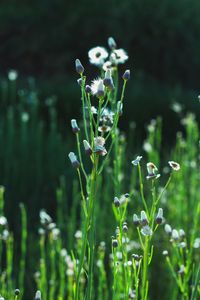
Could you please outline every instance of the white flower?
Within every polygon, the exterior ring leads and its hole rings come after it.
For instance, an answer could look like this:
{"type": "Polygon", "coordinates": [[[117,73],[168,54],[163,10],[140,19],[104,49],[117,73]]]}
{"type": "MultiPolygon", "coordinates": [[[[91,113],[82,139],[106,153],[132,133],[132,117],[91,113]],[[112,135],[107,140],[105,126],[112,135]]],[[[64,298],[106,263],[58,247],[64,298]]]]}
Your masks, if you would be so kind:
{"type": "Polygon", "coordinates": [[[103,84],[103,80],[100,78],[96,78],[98,79],[94,79],[91,84],[91,90],[93,95],[98,96],[98,95],[100,91],[102,95],[103,94],[105,89],[104,85],[103,84]]]}
{"type": "Polygon", "coordinates": [[[149,180],[150,179],[156,179],[160,177],[160,174],[157,174],[158,169],[157,168],[152,162],[148,162],[150,163],[147,163],[147,169],[148,175],[145,177],[149,180]]]}
{"type": "Polygon", "coordinates": [[[41,210],[39,214],[40,216],[40,220],[41,224],[45,224],[50,223],[52,222],[52,218],[47,214],[45,210],[41,210]]]}
{"type": "Polygon", "coordinates": [[[153,233],[151,228],[147,225],[143,227],[142,226],[141,233],[145,236],[151,236],[153,233]]]}
{"type": "Polygon", "coordinates": [[[103,70],[106,71],[110,69],[111,71],[113,69],[113,65],[111,61],[106,61],[103,65],[103,70]]]}
{"type": "Polygon", "coordinates": [[[117,49],[113,50],[113,51],[110,57],[111,62],[112,62],[116,65],[125,63],[126,60],[128,60],[128,56],[125,50],[123,49],[117,49]]]}
{"type": "Polygon", "coordinates": [[[176,171],[180,170],[180,164],[178,164],[178,163],[173,161],[169,161],[168,163],[172,169],[176,171]]]}
{"type": "Polygon", "coordinates": [[[140,162],[140,161],[142,158],[142,156],[137,156],[136,159],[131,162],[134,166],[137,166],[140,162]]]}
{"type": "Polygon", "coordinates": [[[101,66],[103,65],[105,61],[108,56],[108,52],[107,51],[104,47],[98,47],[100,46],[96,47],[95,47],[89,50],[88,54],[89,58],[91,64],[93,64],[97,66],[101,66]]]}

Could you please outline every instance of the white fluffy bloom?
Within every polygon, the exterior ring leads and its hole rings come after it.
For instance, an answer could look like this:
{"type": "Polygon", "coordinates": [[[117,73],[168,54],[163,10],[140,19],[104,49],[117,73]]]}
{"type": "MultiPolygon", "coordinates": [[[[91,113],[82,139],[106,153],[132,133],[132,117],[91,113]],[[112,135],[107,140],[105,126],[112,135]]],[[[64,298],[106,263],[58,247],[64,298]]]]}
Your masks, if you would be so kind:
{"type": "Polygon", "coordinates": [[[96,47],[95,47],[89,50],[88,54],[90,63],[95,65],[97,66],[101,66],[103,65],[105,61],[108,56],[108,52],[107,51],[104,47],[98,47],[100,46],[96,47]]]}
{"type": "Polygon", "coordinates": [[[110,57],[111,62],[112,62],[117,65],[119,64],[123,64],[124,63],[128,60],[128,56],[125,50],[123,49],[115,49],[112,53],[110,57]]]}
{"type": "Polygon", "coordinates": [[[100,78],[96,78],[98,79],[94,79],[91,84],[91,88],[92,94],[96,96],[98,93],[100,88],[101,88],[103,92],[105,88],[103,84],[103,80],[100,78]]]}

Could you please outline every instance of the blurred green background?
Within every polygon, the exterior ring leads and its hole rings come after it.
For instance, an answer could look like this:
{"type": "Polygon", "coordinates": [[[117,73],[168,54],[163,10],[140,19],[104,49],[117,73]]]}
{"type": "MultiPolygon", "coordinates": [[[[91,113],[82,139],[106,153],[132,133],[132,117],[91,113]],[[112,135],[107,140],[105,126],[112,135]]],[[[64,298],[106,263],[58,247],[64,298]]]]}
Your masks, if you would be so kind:
{"type": "MultiPolygon", "coordinates": [[[[13,199],[7,202],[7,210],[11,213],[13,209],[17,208],[19,201],[23,201],[32,212],[31,218],[37,218],[38,209],[44,206],[54,212],[55,206],[55,191],[59,184],[60,177],[64,175],[69,180],[71,173],[66,156],[72,144],[70,125],[70,118],[80,118],[80,92],[76,82],[77,76],[74,69],[74,58],[80,58],[90,79],[97,75],[98,69],[89,65],[87,53],[90,48],[97,45],[107,46],[107,37],[112,36],[116,39],[118,46],[127,50],[130,57],[128,62],[120,68],[121,73],[127,68],[131,69],[132,77],[127,89],[125,111],[125,117],[120,124],[121,128],[128,132],[129,122],[135,122],[138,141],[145,137],[145,128],[149,121],[159,115],[163,118],[164,144],[169,145],[174,143],[176,129],[181,130],[176,114],[170,108],[173,102],[180,102],[186,110],[195,111],[199,116],[199,104],[197,98],[199,90],[200,50],[200,2],[195,0],[150,0],[96,1],[92,0],[76,1],[53,0],[6,1],[2,0],[0,12],[0,38],[1,118],[1,140],[0,161],[1,169],[0,182],[7,187],[7,199],[13,199]],[[19,75],[16,82],[8,81],[7,72],[11,69],[17,70],[19,75]],[[22,116],[28,113],[28,120],[22,116]]],[[[131,141],[130,150],[134,147],[131,141]]]]}

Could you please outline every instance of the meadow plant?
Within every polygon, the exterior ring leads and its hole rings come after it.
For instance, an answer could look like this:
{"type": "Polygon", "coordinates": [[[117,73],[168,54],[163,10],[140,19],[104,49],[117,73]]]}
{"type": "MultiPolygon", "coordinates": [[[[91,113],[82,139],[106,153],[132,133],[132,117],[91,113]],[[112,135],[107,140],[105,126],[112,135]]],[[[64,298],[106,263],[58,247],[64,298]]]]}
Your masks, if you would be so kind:
{"type": "MultiPolygon", "coordinates": [[[[94,47],[88,52],[89,62],[95,66],[99,72],[99,76],[90,82],[85,74],[87,69],[78,58],[75,62],[75,67],[79,77],[77,81],[81,94],[82,121],[71,119],[71,129],[76,141],[76,148],[70,147],[68,158],[78,178],[72,179],[72,204],[67,206],[65,200],[69,198],[66,180],[62,175],[56,191],[57,207],[55,216],[44,209],[40,210],[39,217],[40,223],[37,235],[31,235],[27,230],[29,221],[24,204],[20,204],[20,243],[16,246],[16,238],[5,215],[4,198],[4,188],[0,186],[0,300],[15,299],[26,299],[27,278],[30,279],[28,261],[33,259],[34,267],[34,284],[32,288],[32,297],[36,300],[79,300],[134,299],[139,300],[156,299],[162,295],[164,299],[198,300],[200,296],[200,275],[199,252],[200,247],[199,162],[199,131],[197,122],[192,114],[184,116],[183,109],[180,104],[173,105],[173,109],[180,119],[184,133],[178,132],[175,147],[161,159],[162,131],[162,121],[160,117],[149,123],[145,140],[138,153],[131,148],[132,162],[128,154],[128,148],[124,134],[119,130],[119,123],[122,116],[126,86],[130,78],[130,70],[122,70],[122,66],[128,59],[127,51],[117,48],[117,44],[113,38],[108,38],[108,49],[101,47],[94,47]],[[34,238],[34,243],[28,244],[34,238]]],[[[35,104],[31,108],[29,113],[23,109],[22,102],[19,107],[20,127],[15,131],[15,111],[11,105],[6,115],[7,145],[12,149],[14,133],[18,132],[21,137],[19,149],[23,150],[30,132],[36,143],[36,153],[40,147],[40,143],[43,139],[43,129],[38,127],[38,103],[36,93],[32,97],[35,104]]],[[[49,112],[51,119],[48,138],[50,147],[58,154],[60,148],[53,139],[59,142],[55,108],[51,107],[49,112]]],[[[10,103],[15,103],[16,97],[14,91],[18,73],[9,72],[9,83],[11,84],[10,103]]],[[[38,176],[42,153],[40,149],[37,159],[38,176]]],[[[12,159],[13,154],[8,151],[6,155],[8,161],[12,159]]],[[[9,166],[5,166],[5,176],[9,171],[9,166]]]]}

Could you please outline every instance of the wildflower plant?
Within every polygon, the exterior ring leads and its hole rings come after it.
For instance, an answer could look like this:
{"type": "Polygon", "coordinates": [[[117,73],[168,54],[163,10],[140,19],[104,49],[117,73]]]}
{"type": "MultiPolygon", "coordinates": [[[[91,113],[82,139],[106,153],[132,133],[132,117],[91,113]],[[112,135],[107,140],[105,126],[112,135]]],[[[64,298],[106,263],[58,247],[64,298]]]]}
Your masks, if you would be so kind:
{"type": "Polygon", "coordinates": [[[130,77],[130,71],[126,71],[122,77],[123,83],[121,94],[119,97],[118,88],[118,65],[123,63],[129,58],[123,49],[116,49],[116,44],[113,39],[109,39],[108,43],[111,49],[109,54],[107,50],[103,47],[96,47],[91,49],[88,54],[90,63],[100,68],[100,75],[89,84],[84,72],[84,68],[78,58],[75,63],[76,71],[80,75],[79,82],[81,89],[81,96],[84,128],[79,133],[79,128],[75,120],[71,121],[73,131],[76,137],[77,145],[77,154],[70,152],[69,157],[73,167],[76,169],[79,180],[81,192],[83,212],[84,212],[82,228],[83,236],[81,249],[81,253],[74,254],[78,262],[75,268],[74,299],[78,300],[80,296],[80,285],[81,273],[84,271],[86,275],[86,299],[93,299],[94,264],[96,243],[95,238],[96,223],[95,214],[95,206],[97,197],[98,183],[98,179],[104,168],[109,158],[118,133],[117,129],[122,110],[126,84],[130,77]],[[86,170],[84,163],[82,151],[82,143],[80,136],[83,140],[83,147],[85,151],[85,156],[90,162],[90,171],[86,170]],[[97,106],[92,105],[97,101],[97,106]],[[86,258],[87,264],[85,263],[86,258]]]}

